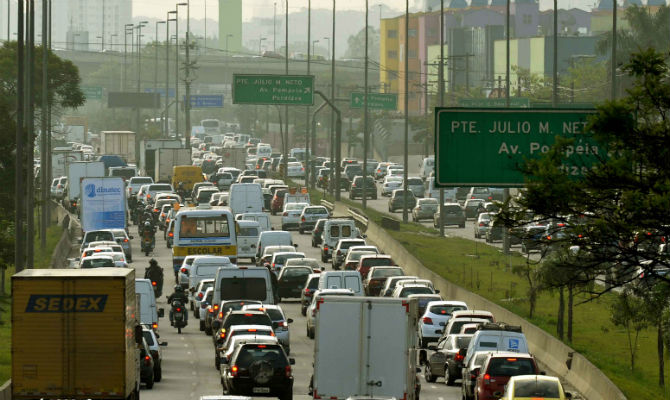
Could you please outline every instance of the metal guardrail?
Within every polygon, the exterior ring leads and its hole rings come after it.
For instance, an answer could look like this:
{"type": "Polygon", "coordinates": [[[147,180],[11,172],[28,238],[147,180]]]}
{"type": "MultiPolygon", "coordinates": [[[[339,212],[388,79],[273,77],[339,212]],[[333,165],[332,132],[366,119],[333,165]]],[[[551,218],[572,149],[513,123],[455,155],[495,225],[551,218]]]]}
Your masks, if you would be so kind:
{"type": "Polygon", "coordinates": [[[333,212],[335,208],[335,204],[326,200],[321,200],[321,205],[327,208],[331,213],[333,212]]]}
{"type": "Polygon", "coordinates": [[[369,221],[369,219],[364,215],[357,210],[357,209],[349,207],[348,210],[349,215],[351,215],[355,221],[361,225],[362,227],[367,228],[369,221]]]}

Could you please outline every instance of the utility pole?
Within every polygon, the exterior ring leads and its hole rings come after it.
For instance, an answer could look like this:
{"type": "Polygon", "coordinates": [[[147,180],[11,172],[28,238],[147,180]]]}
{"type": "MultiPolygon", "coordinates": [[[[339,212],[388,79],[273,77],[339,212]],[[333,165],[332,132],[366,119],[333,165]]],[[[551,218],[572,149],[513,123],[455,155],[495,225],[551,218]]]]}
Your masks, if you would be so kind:
{"type": "MultiPolygon", "coordinates": [[[[140,21],[137,27],[138,32],[137,39],[137,50],[138,56],[137,69],[137,83],[136,92],[140,94],[141,86],[141,51],[142,34],[141,32],[142,28],[148,24],[148,21],[140,21]]],[[[139,135],[140,133],[141,124],[140,107],[136,107],[136,134],[139,135]]],[[[136,147],[140,144],[137,142],[136,147]]]]}
{"type": "Polygon", "coordinates": [[[167,11],[166,28],[166,67],[165,90],[165,94],[166,102],[165,100],[164,121],[164,137],[170,137],[169,111],[169,95],[170,57],[170,49],[171,37],[169,27],[170,22],[176,21],[176,18],[170,18],[170,15],[176,13],[176,11],[167,11]]]}
{"type": "MultiPolygon", "coordinates": [[[[505,30],[506,42],[506,78],[505,76],[506,84],[505,91],[506,107],[510,108],[510,39],[511,35],[510,28],[510,4],[511,0],[507,0],[506,5],[506,26],[505,30]]],[[[502,246],[504,254],[509,254],[510,248],[510,239],[506,228],[503,232],[503,241],[502,246]]],[[[508,187],[503,190],[503,202],[508,202],[510,195],[510,191],[508,187]]]]}
{"type": "Polygon", "coordinates": [[[367,209],[367,193],[366,189],[368,172],[367,171],[367,163],[369,147],[368,116],[368,80],[369,58],[368,59],[369,43],[368,35],[369,29],[369,7],[368,0],[365,0],[365,50],[364,73],[364,111],[363,116],[364,122],[363,126],[364,130],[363,134],[364,138],[363,155],[363,169],[362,192],[363,193],[362,200],[362,205],[363,209],[367,209]]]}
{"type": "Polygon", "coordinates": [[[404,157],[403,180],[403,222],[406,223],[408,222],[408,180],[408,139],[409,129],[408,118],[409,96],[409,0],[405,0],[406,5],[405,14],[405,28],[404,59],[405,76],[404,85],[404,157]]]}
{"type": "MultiPolygon", "coordinates": [[[[284,112],[285,116],[284,121],[285,125],[283,145],[283,156],[282,160],[283,164],[283,173],[285,180],[288,176],[288,149],[289,127],[288,108],[287,104],[284,108],[284,112]]],[[[289,72],[288,32],[288,0],[286,0],[285,5],[285,72],[287,76],[289,72]]]]}
{"type": "Polygon", "coordinates": [[[611,100],[616,100],[616,74],[617,52],[617,16],[618,0],[612,0],[613,4],[612,3],[613,8],[612,33],[611,63],[611,100]]]}
{"type": "Polygon", "coordinates": [[[48,131],[46,113],[47,115],[48,93],[48,74],[47,70],[48,64],[47,31],[48,5],[46,0],[42,0],[42,93],[41,110],[40,114],[41,118],[41,137],[40,160],[41,167],[40,170],[41,175],[40,179],[41,183],[41,200],[42,208],[40,228],[40,246],[42,251],[46,251],[46,233],[48,225],[47,213],[48,205],[48,198],[47,191],[49,190],[46,163],[47,159],[47,141],[48,131]]]}
{"type": "MultiPolygon", "coordinates": [[[[51,104],[47,101],[47,109],[46,113],[47,123],[47,150],[45,155],[46,157],[46,164],[42,164],[46,170],[47,184],[50,184],[52,172],[51,171],[52,165],[51,142],[51,104]]],[[[52,26],[51,14],[52,6],[52,0],[48,0],[48,32],[47,39],[48,41],[47,46],[50,53],[51,50],[52,32],[51,34],[52,26]]],[[[50,209],[48,206],[46,209],[47,221],[51,221],[50,216],[50,209]]],[[[40,163],[44,162],[42,159],[40,163]]]]}
{"type": "MultiPolygon", "coordinates": [[[[557,0],[553,0],[553,4],[554,8],[553,13],[553,67],[552,75],[553,73],[552,98],[552,107],[556,109],[558,102],[558,11],[557,0]]],[[[615,0],[613,0],[614,4],[615,0]]]]}
{"type": "MultiPolygon", "coordinates": [[[[306,160],[305,165],[306,169],[305,174],[305,185],[309,187],[310,178],[310,174],[313,169],[312,164],[312,154],[313,152],[310,147],[310,131],[309,127],[310,115],[310,108],[308,105],[306,108],[305,143],[306,151],[306,160]]],[[[310,70],[311,56],[310,52],[311,34],[311,0],[308,0],[308,11],[307,34],[307,75],[310,75],[310,70]]]]}
{"type": "Polygon", "coordinates": [[[25,192],[24,181],[24,157],[25,153],[24,142],[25,83],[24,68],[25,64],[24,53],[24,2],[20,0],[17,4],[17,98],[16,108],[17,110],[16,139],[15,183],[15,234],[16,236],[14,249],[15,255],[15,271],[20,273],[25,267],[25,251],[24,216],[25,205],[22,194],[25,192]]]}
{"type": "MultiPolygon", "coordinates": [[[[159,24],[165,24],[167,21],[156,21],[155,26],[155,30],[154,51],[155,55],[154,66],[154,94],[158,94],[158,36],[158,28],[159,24]]],[[[166,94],[166,102],[167,104],[167,91],[166,94]]]]}
{"type": "MultiPolygon", "coordinates": [[[[331,112],[331,123],[330,128],[332,144],[331,151],[331,164],[333,160],[332,155],[334,149],[335,155],[335,163],[334,168],[331,168],[331,187],[335,192],[335,200],[340,201],[340,168],[341,138],[333,138],[338,135],[333,135],[335,113],[331,112]],[[334,177],[333,172],[335,172],[334,177]]],[[[331,67],[331,102],[335,104],[335,68],[336,20],[336,0],[333,0],[332,23],[332,38],[328,41],[332,44],[331,67]]]]}
{"type": "Polygon", "coordinates": [[[106,14],[105,16],[106,1],[102,0],[102,26],[101,51],[104,51],[105,47],[105,38],[104,40],[105,34],[105,20],[106,14]]]}
{"type": "Polygon", "coordinates": [[[34,0],[28,0],[27,3],[29,8],[28,21],[28,37],[29,43],[27,55],[27,100],[28,121],[27,132],[27,158],[25,166],[27,174],[26,183],[26,205],[27,227],[26,254],[26,262],[28,268],[34,268],[34,221],[35,209],[34,205],[35,201],[34,186],[34,158],[35,124],[34,118],[35,110],[35,34],[34,27],[35,17],[35,4],[34,0]]]}
{"type": "MultiPolygon", "coordinates": [[[[440,60],[438,70],[438,79],[439,101],[440,107],[444,107],[444,0],[440,0],[440,60]]],[[[445,233],[444,226],[444,188],[439,188],[439,206],[440,218],[439,223],[440,237],[443,237],[445,233]]],[[[437,172],[439,166],[435,162],[434,167],[434,182],[436,182],[437,172]]],[[[434,135],[438,135],[440,133],[435,130],[434,135]]]]}
{"type": "Polygon", "coordinates": [[[191,151],[190,141],[191,133],[191,121],[190,117],[191,103],[191,98],[190,94],[191,84],[190,72],[191,68],[190,59],[190,49],[191,45],[190,30],[190,0],[187,0],[187,20],[186,43],[185,80],[184,78],[185,84],[186,96],[184,107],[186,128],[184,133],[185,137],[185,147],[191,151]]]}
{"type": "Polygon", "coordinates": [[[179,43],[178,16],[179,6],[187,5],[185,3],[176,3],[175,22],[175,33],[176,37],[175,44],[176,51],[175,70],[175,132],[176,130],[175,138],[179,140],[179,131],[180,127],[179,122],[179,43]]]}

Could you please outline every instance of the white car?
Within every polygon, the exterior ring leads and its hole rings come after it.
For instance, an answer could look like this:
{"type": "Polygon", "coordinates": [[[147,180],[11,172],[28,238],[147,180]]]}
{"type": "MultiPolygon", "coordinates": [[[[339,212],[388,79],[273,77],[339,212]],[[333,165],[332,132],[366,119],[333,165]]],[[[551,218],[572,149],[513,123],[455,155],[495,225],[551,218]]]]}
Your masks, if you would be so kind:
{"type": "Polygon", "coordinates": [[[112,258],[113,256],[114,262],[116,267],[121,268],[128,268],[129,266],[127,262],[127,260],[124,253],[122,252],[111,252],[113,253],[108,253],[104,255],[111,254],[112,258]]]}
{"type": "Polygon", "coordinates": [[[300,221],[300,217],[304,209],[310,205],[307,203],[298,202],[294,203],[284,203],[284,209],[282,215],[281,226],[281,230],[286,230],[290,227],[298,228],[300,221]]]}
{"type": "Polygon", "coordinates": [[[275,272],[278,275],[285,264],[289,259],[301,258],[305,258],[305,254],[301,252],[297,252],[293,251],[289,252],[283,251],[285,252],[274,252],[270,262],[270,270],[275,272]]]}
{"type": "Polygon", "coordinates": [[[272,321],[272,324],[275,335],[284,349],[288,356],[290,353],[290,337],[289,324],[293,323],[293,319],[287,318],[279,305],[262,305],[255,304],[243,306],[242,310],[261,310],[266,312],[272,321]]]}
{"type": "Polygon", "coordinates": [[[485,213],[480,213],[474,226],[474,238],[480,238],[485,237],[488,230],[489,230],[489,226],[493,215],[492,213],[485,213]]]}
{"type": "Polygon", "coordinates": [[[110,252],[108,253],[102,253],[82,258],[79,265],[79,268],[84,269],[92,268],[111,267],[116,267],[115,261],[110,252]]]}
{"type": "Polygon", "coordinates": [[[190,267],[197,256],[193,255],[189,255],[191,256],[186,256],[182,263],[181,267],[179,268],[178,277],[178,282],[184,289],[188,288],[189,280],[189,275],[190,267]]]}
{"type": "Polygon", "coordinates": [[[306,312],[306,316],[307,320],[306,325],[307,336],[311,339],[314,339],[315,331],[315,327],[316,305],[320,299],[326,296],[354,296],[354,292],[350,289],[325,289],[321,290],[318,290],[313,294],[310,305],[308,307],[306,312]]]}
{"type": "Polygon", "coordinates": [[[200,318],[201,303],[205,297],[205,292],[210,288],[214,287],[214,279],[204,279],[199,282],[193,295],[193,309],[195,318],[200,318]]]}
{"type": "Polygon", "coordinates": [[[402,177],[396,176],[386,176],[382,184],[381,193],[382,196],[390,196],[394,190],[399,189],[402,185],[403,180],[402,177]]]}
{"type": "Polygon", "coordinates": [[[464,310],[468,309],[467,304],[460,301],[432,301],[427,304],[426,309],[423,315],[419,320],[418,327],[418,334],[420,347],[425,347],[428,342],[436,341],[442,336],[442,332],[445,328],[451,316],[453,311],[464,310]]]}
{"type": "Polygon", "coordinates": [[[288,165],[288,171],[287,176],[290,177],[304,177],[305,173],[305,170],[301,162],[289,162],[288,165]]]}

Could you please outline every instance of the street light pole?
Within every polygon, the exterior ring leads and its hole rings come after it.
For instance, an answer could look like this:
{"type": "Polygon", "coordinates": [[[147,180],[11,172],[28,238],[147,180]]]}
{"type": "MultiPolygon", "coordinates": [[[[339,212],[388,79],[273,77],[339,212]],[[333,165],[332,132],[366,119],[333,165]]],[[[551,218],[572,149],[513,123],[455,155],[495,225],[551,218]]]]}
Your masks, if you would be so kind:
{"type": "Polygon", "coordinates": [[[553,73],[552,102],[552,107],[556,108],[558,101],[558,25],[558,11],[557,0],[553,0],[554,11],[553,12],[553,68],[552,75],[553,73]]]}
{"type": "Polygon", "coordinates": [[[176,11],[167,11],[166,28],[166,68],[165,91],[165,96],[166,98],[164,114],[164,136],[166,137],[170,136],[169,113],[169,94],[170,58],[170,49],[171,37],[169,27],[169,22],[176,22],[176,18],[170,18],[170,14],[176,14],[176,11]]]}
{"type": "Polygon", "coordinates": [[[363,169],[362,192],[363,193],[362,200],[362,208],[367,209],[367,189],[366,191],[368,171],[367,170],[368,149],[369,145],[368,122],[368,70],[369,66],[368,51],[369,51],[368,47],[369,15],[369,7],[368,0],[365,0],[365,50],[364,73],[364,113],[363,117],[364,121],[363,125],[364,129],[363,136],[364,136],[363,157],[363,169]]]}
{"type": "MultiPolygon", "coordinates": [[[[335,159],[336,163],[335,168],[335,200],[340,201],[341,170],[340,166],[341,156],[341,129],[336,129],[335,142],[335,159]]],[[[335,57],[336,35],[336,0],[333,0],[332,23],[332,41],[331,76],[331,102],[335,104],[335,57]]],[[[331,137],[334,126],[335,113],[331,113],[331,137]]],[[[341,120],[338,118],[337,122],[341,123],[341,120]]]]}
{"type": "MultiPolygon", "coordinates": [[[[284,108],[284,121],[285,125],[284,134],[285,136],[283,141],[284,147],[283,152],[284,176],[285,180],[288,176],[288,149],[289,129],[288,104],[284,108]]],[[[288,33],[288,0],[286,0],[285,3],[285,73],[287,76],[289,72],[289,68],[288,33]]]]}
{"type": "MultiPolygon", "coordinates": [[[[440,59],[438,69],[438,80],[439,102],[439,107],[444,107],[444,0],[440,0],[440,59]]],[[[439,221],[440,237],[443,237],[445,233],[444,226],[444,188],[439,188],[439,207],[440,217],[439,221]]],[[[434,173],[433,180],[434,184],[436,181],[436,173],[434,173]]],[[[434,172],[440,166],[434,164],[434,172]]],[[[433,135],[437,135],[440,133],[436,131],[433,135]]]]}
{"type": "Polygon", "coordinates": [[[190,117],[191,105],[191,97],[190,93],[191,87],[190,68],[191,70],[190,57],[191,38],[190,35],[190,0],[187,0],[187,20],[186,43],[185,79],[186,100],[184,105],[185,113],[185,121],[186,125],[185,132],[185,148],[189,149],[189,154],[191,150],[190,142],[191,134],[191,121],[190,117]]]}
{"type": "Polygon", "coordinates": [[[259,56],[262,56],[262,42],[266,40],[267,38],[260,37],[259,40],[259,56]]]}
{"type": "MultiPolygon", "coordinates": [[[[138,55],[137,72],[137,85],[136,92],[140,94],[141,84],[141,42],[142,34],[141,32],[142,28],[148,24],[148,21],[141,21],[137,26],[138,33],[137,38],[137,51],[138,55]]],[[[141,126],[140,115],[140,107],[136,107],[136,134],[139,135],[141,126]]]]}
{"type": "MultiPolygon", "coordinates": [[[[310,151],[310,131],[309,126],[310,112],[310,108],[308,105],[306,109],[305,142],[306,147],[305,178],[305,184],[308,188],[309,186],[310,173],[312,169],[311,159],[313,151],[310,151]]],[[[310,52],[311,30],[311,0],[308,0],[308,11],[307,34],[307,75],[310,75],[310,69],[311,57],[310,52]]],[[[312,145],[313,148],[313,142],[312,145]]]]}
{"type": "Polygon", "coordinates": [[[180,127],[179,122],[179,105],[180,101],[179,94],[179,42],[178,19],[178,14],[179,6],[187,6],[187,3],[177,3],[176,6],[176,44],[176,60],[175,71],[176,75],[175,80],[175,112],[176,138],[179,139],[179,131],[180,127]]]}
{"type": "MultiPolygon", "coordinates": [[[[154,48],[155,52],[154,71],[154,94],[158,93],[158,42],[158,28],[159,24],[164,24],[167,22],[165,21],[156,21],[155,26],[155,33],[154,48]]],[[[166,94],[166,104],[167,102],[167,92],[166,94]]]]}
{"type": "Polygon", "coordinates": [[[278,3],[274,2],[274,6],[273,25],[273,51],[276,52],[276,8],[277,4],[278,3]]]}
{"type": "Polygon", "coordinates": [[[317,40],[313,40],[312,43],[312,54],[315,55],[315,44],[320,42],[319,41],[317,38],[317,40]]]}
{"type": "Polygon", "coordinates": [[[405,116],[404,127],[404,158],[403,181],[403,222],[406,223],[408,222],[408,171],[408,109],[409,103],[408,99],[409,95],[409,0],[405,0],[406,5],[405,14],[405,33],[404,56],[405,79],[404,86],[404,112],[405,116]]]}
{"type": "MultiPolygon", "coordinates": [[[[121,92],[125,91],[127,87],[127,74],[128,76],[127,69],[127,37],[129,33],[129,29],[131,34],[132,34],[133,24],[124,24],[124,61],[123,74],[122,87],[121,92]]],[[[131,37],[131,54],[132,52],[132,36],[131,37]]]]}

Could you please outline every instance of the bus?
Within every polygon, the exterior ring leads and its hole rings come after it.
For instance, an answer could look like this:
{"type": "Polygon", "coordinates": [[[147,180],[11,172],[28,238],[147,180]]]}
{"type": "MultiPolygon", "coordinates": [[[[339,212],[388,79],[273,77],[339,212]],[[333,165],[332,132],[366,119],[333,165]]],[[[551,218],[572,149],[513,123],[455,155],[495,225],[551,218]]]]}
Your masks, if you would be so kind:
{"type": "Polygon", "coordinates": [[[174,222],[173,243],[172,253],[173,257],[173,266],[176,272],[180,267],[187,255],[211,255],[228,257],[232,263],[237,263],[237,246],[236,227],[233,213],[230,208],[226,207],[196,208],[190,207],[183,207],[177,214],[174,222]]]}

